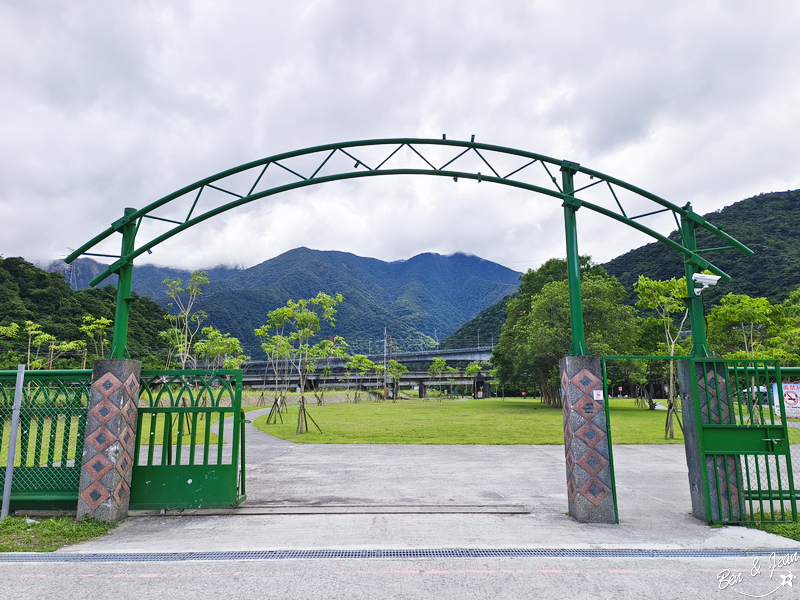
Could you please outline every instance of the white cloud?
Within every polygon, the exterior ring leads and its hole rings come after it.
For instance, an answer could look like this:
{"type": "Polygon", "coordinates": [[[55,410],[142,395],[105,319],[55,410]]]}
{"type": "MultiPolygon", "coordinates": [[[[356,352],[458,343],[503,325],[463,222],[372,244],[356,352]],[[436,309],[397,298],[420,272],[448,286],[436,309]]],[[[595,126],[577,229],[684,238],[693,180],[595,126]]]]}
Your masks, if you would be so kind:
{"type": "MultiPolygon", "coordinates": [[[[757,193],[797,187],[800,78],[799,5],[789,0],[760,4],[741,2],[574,2],[567,11],[561,2],[411,1],[400,2],[148,2],[131,5],[98,2],[0,3],[0,218],[6,224],[0,254],[39,258],[60,256],[91,238],[120,216],[125,206],[139,207],[210,174],[275,153],[337,141],[401,136],[470,139],[524,149],[575,161],[643,187],[678,204],[693,201],[699,213],[710,211],[757,193]]],[[[557,201],[503,188],[432,178],[379,179],[332,184],[259,202],[216,218],[157,247],[148,261],[193,268],[222,263],[251,265],[301,245],[396,260],[427,251],[466,251],[522,270],[564,253],[562,213],[557,201]]],[[[648,240],[583,211],[579,213],[580,249],[601,262],[648,240]]],[[[667,234],[675,225],[657,217],[651,222],[667,234]]]]}

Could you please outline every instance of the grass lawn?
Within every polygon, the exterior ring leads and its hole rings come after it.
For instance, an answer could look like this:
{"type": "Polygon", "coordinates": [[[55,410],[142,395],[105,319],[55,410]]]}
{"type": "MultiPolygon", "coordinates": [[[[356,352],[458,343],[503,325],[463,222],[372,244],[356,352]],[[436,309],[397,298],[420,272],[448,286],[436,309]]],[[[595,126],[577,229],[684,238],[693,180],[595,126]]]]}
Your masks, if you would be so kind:
{"type": "MultiPolygon", "coordinates": [[[[442,401],[414,399],[378,402],[366,401],[358,403],[341,402],[317,406],[315,402],[307,403],[309,413],[324,431],[321,435],[309,420],[310,433],[295,435],[298,407],[290,405],[282,424],[268,425],[266,414],[255,420],[254,425],[259,429],[280,438],[300,443],[419,444],[457,445],[462,444],[506,445],[529,444],[564,444],[562,409],[549,407],[537,399],[508,398],[504,399],[490,399],[461,401],[447,400],[442,401]]],[[[612,439],[614,444],[630,444],[683,443],[683,438],[676,423],[675,440],[663,440],[666,411],[653,411],[635,407],[633,399],[611,399],[610,406],[612,439]]]]}
{"type": "Polygon", "coordinates": [[[0,552],[51,552],[63,546],[89,540],[100,536],[115,528],[117,524],[108,524],[92,519],[83,518],[79,520],[71,517],[62,517],[35,519],[29,519],[9,516],[0,523],[0,552]],[[35,522],[28,523],[28,519],[35,522]]]}

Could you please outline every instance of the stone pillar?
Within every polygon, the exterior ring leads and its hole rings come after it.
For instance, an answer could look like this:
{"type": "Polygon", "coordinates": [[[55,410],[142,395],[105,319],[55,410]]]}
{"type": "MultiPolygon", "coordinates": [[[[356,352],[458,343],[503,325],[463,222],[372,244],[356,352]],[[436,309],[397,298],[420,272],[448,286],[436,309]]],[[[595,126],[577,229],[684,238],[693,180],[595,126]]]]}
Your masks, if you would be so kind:
{"type": "Polygon", "coordinates": [[[79,491],[78,516],[89,515],[103,521],[114,522],[125,519],[128,513],[135,435],[137,420],[141,366],[139,361],[118,359],[114,360],[100,360],[95,362],[90,393],[79,491]]]}
{"type": "Polygon", "coordinates": [[[735,424],[735,416],[728,398],[725,373],[719,370],[726,368],[724,363],[704,363],[679,360],[678,370],[686,456],[693,516],[705,522],[736,521],[742,519],[739,492],[735,482],[742,481],[739,455],[707,455],[703,464],[700,447],[700,437],[702,433],[697,427],[697,420],[702,424],[735,424]],[[708,478],[710,504],[707,508],[702,480],[704,468],[708,478]],[[694,376],[698,384],[698,398],[693,398],[692,388],[694,376]],[[717,493],[718,487],[722,492],[720,502],[717,493]],[[695,373],[691,372],[694,363],[695,373]]]}
{"type": "Polygon", "coordinates": [[[603,392],[601,357],[587,356],[570,356],[560,360],[561,388],[563,407],[567,482],[569,515],[580,522],[603,523],[616,523],[614,506],[613,481],[610,463],[610,447],[608,437],[603,392]]]}

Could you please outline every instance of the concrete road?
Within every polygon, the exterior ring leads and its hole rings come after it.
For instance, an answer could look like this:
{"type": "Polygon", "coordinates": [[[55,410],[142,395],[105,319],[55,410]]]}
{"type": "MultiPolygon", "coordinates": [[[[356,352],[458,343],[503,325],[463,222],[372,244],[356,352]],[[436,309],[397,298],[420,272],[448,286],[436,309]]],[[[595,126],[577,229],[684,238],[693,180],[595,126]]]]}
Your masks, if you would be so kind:
{"type": "Polygon", "coordinates": [[[800,585],[779,587],[795,564],[781,565],[769,579],[769,554],[800,551],[799,543],[741,527],[711,528],[691,516],[686,463],[682,446],[615,446],[620,525],[581,525],[567,516],[564,456],[561,446],[419,446],[303,445],[280,441],[248,427],[248,502],[235,514],[133,517],[107,536],[48,555],[47,563],[13,563],[0,555],[0,576],[5,584],[3,599],[58,595],[67,598],[97,598],[99,594],[128,598],[172,597],[355,598],[672,598],[741,597],[740,592],[788,598],[800,585]],[[374,557],[329,558],[320,552],[371,551],[374,557]],[[254,551],[293,551],[295,558],[259,557],[254,551]],[[754,560],[765,568],[751,576],[754,560]],[[427,550],[423,558],[415,558],[414,550],[427,550]],[[470,549],[470,554],[449,549],[470,549]],[[385,558],[394,549],[397,557],[385,558]]]}

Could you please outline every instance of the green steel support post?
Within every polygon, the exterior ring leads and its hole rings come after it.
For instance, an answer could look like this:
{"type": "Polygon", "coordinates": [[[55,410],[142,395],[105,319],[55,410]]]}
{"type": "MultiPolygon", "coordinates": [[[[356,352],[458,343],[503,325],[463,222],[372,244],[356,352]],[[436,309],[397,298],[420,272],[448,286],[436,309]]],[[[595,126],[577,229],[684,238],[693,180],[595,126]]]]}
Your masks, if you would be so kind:
{"type": "MultiPolygon", "coordinates": [[[[128,329],[131,298],[132,272],[133,266],[131,261],[126,260],[126,257],[134,251],[136,228],[135,221],[127,220],[121,227],[122,238],[121,253],[122,264],[118,271],[118,289],[115,314],[111,357],[115,359],[121,359],[125,357],[128,329]]],[[[133,208],[125,208],[125,219],[137,211],[133,208]]]]}
{"type": "Polygon", "coordinates": [[[567,255],[566,259],[567,267],[572,342],[568,356],[589,356],[585,340],[580,275],[580,267],[577,240],[576,212],[582,203],[573,197],[574,189],[573,176],[579,164],[563,160],[561,168],[564,199],[564,216],[566,237],[567,255]]]}
{"type": "MultiPolygon", "coordinates": [[[[692,278],[694,274],[700,271],[694,263],[685,260],[685,274],[687,289],[687,305],[689,309],[693,344],[690,354],[692,358],[710,357],[711,353],[707,345],[707,341],[702,299],[695,291],[695,285],[692,278]]],[[[684,246],[693,252],[697,250],[695,222],[685,217],[681,217],[681,233],[684,246]]],[[[691,212],[691,207],[688,203],[685,208],[691,212]]]]}

